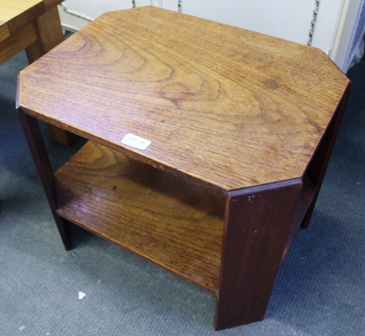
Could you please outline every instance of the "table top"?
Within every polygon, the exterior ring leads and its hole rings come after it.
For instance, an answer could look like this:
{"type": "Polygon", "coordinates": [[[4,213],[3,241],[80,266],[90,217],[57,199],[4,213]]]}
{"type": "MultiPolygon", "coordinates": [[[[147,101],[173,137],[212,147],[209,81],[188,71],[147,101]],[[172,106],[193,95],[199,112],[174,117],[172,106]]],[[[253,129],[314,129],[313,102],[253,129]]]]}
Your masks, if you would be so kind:
{"type": "Polygon", "coordinates": [[[13,20],[18,20],[20,16],[28,15],[32,16],[38,12],[41,14],[45,11],[46,8],[53,7],[58,4],[64,0],[0,0],[0,26],[1,26],[10,22],[13,20]]]}
{"type": "Polygon", "coordinates": [[[347,78],[322,51],[314,48],[214,22],[153,7],[143,7],[104,14],[21,72],[19,78],[18,104],[29,114],[125,153],[130,156],[175,174],[223,191],[227,191],[297,178],[302,176],[349,82],[347,78]],[[120,142],[129,133],[150,141],[146,149],[138,149],[135,142],[124,144],[120,142]]]}
{"type": "Polygon", "coordinates": [[[41,4],[44,0],[10,0],[12,1],[6,0],[0,0],[0,25],[1,25],[13,19],[20,14],[37,5],[37,4],[41,4]]]}

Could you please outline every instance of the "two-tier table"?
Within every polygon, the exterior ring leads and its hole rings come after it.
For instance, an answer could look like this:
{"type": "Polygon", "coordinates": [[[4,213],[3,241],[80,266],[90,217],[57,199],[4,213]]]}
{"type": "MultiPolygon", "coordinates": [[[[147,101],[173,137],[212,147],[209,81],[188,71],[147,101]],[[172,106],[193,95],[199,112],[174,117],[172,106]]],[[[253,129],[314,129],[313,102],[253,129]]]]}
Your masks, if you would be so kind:
{"type": "Polygon", "coordinates": [[[324,53],[317,49],[206,20],[153,7],[144,7],[104,14],[19,73],[18,113],[65,247],[71,248],[66,223],[72,222],[215,294],[217,298],[215,328],[222,329],[263,319],[277,272],[298,228],[308,223],[324,176],[349,91],[349,81],[324,53]],[[38,126],[38,119],[90,140],[57,173],[52,170],[38,126]]]}

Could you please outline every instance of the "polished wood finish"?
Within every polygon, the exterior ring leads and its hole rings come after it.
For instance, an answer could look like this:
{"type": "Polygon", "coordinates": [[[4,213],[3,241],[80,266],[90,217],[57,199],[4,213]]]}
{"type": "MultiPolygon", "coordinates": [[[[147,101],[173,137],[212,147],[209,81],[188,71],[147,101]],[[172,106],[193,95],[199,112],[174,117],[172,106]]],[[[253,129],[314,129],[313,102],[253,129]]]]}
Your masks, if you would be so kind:
{"type": "MultiPolygon", "coordinates": [[[[10,1],[6,0],[0,0],[0,63],[4,62],[25,48],[27,54],[28,60],[31,63],[50,50],[64,39],[57,8],[56,6],[64,0],[14,0],[10,1]]],[[[54,140],[66,145],[70,145],[75,139],[74,135],[49,124],[49,129],[51,136],[54,140]]]]}
{"type": "Polygon", "coordinates": [[[192,282],[215,293],[218,291],[218,283],[224,214],[225,197],[213,193],[143,163],[129,159],[125,155],[89,141],[79,152],[56,173],[59,208],[57,212],[59,216],[78,224],[106,239],[123,247],[192,282]]]}
{"type": "Polygon", "coordinates": [[[282,260],[283,249],[287,241],[302,188],[302,179],[294,179],[290,181],[275,183],[269,186],[261,186],[230,192],[227,201],[226,213],[225,236],[222,254],[222,265],[215,326],[218,330],[257,321],[263,319],[269,300],[278,268],[282,260]]]}
{"type": "MultiPolygon", "coordinates": [[[[350,89],[350,82],[327,57],[317,49],[217,23],[152,7],[134,9],[104,14],[19,74],[18,111],[47,194],[56,221],[68,220],[216,294],[217,298],[215,329],[221,329],[261,320],[264,316],[278,269],[298,229],[308,223],[322,182],[350,89]],[[54,175],[48,164],[42,163],[45,154],[34,126],[36,118],[91,140],[54,175]],[[148,140],[152,143],[144,150],[120,143],[128,132],[148,140]]],[[[67,234],[60,231],[65,246],[69,243],[67,234]]]]}

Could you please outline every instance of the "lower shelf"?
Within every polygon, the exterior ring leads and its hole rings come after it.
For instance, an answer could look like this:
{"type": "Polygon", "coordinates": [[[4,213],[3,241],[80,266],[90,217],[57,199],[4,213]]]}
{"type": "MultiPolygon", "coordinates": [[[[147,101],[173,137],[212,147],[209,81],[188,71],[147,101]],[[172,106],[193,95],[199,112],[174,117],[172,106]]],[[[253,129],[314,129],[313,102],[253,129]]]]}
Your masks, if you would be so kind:
{"type": "Polygon", "coordinates": [[[183,181],[171,175],[139,162],[131,160],[124,155],[90,141],[62,167],[56,172],[56,186],[59,205],[58,215],[154,263],[191,282],[212,292],[217,294],[222,242],[225,201],[224,197],[183,181]]]}

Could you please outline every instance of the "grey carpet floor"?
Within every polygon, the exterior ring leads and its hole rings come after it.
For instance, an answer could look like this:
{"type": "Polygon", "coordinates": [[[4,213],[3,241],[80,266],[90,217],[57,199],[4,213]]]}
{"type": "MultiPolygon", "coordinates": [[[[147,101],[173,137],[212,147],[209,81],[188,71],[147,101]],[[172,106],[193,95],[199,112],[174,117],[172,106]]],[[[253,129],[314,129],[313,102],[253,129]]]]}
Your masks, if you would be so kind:
{"type": "MultiPolygon", "coordinates": [[[[0,324],[0,335],[61,336],[98,335],[283,335],[365,335],[365,82],[365,61],[360,61],[348,74],[354,85],[351,97],[318,202],[308,229],[300,231],[280,270],[266,316],[264,321],[215,333],[213,329],[215,297],[208,293],[95,236],[76,227],[72,228],[74,249],[66,252],[63,248],[21,130],[14,110],[16,75],[27,63],[24,53],[20,53],[0,67],[0,324]],[[80,300],[79,292],[86,293],[80,300]]],[[[47,145],[57,166],[73,153],[80,144],[67,149],[48,140],[47,145]]]]}

